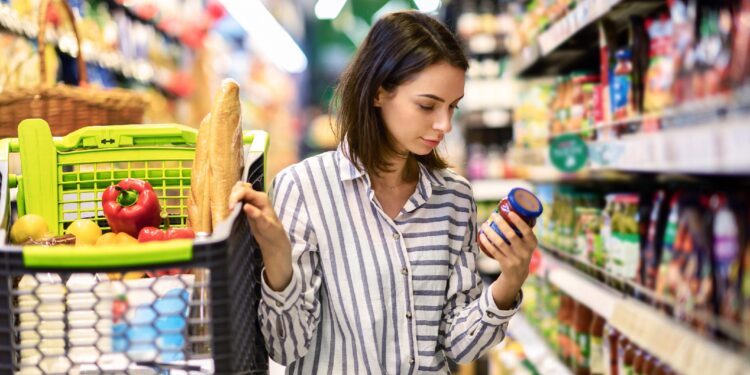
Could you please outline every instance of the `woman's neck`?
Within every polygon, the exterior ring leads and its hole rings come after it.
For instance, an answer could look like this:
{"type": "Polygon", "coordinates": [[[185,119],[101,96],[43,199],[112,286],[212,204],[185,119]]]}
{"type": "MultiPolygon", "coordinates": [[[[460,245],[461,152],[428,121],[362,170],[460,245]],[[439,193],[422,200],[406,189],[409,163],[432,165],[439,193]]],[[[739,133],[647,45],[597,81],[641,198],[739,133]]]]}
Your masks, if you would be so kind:
{"type": "Polygon", "coordinates": [[[383,171],[372,177],[376,185],[392,188],[395,187],[416,181],[419,177],[419,166],[417,160],[413,155],[408,155],[410,156],[393,158],[390,162],[390,171],[383,171]]]}

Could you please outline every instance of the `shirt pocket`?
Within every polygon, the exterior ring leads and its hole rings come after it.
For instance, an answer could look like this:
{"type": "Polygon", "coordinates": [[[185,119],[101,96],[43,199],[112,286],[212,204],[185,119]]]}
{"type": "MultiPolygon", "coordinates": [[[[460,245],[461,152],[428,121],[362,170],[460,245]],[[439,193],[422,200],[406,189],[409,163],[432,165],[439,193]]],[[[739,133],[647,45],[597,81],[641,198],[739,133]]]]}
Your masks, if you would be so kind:
{"type": "Polygon", "coordinates": [[[341,298],[347,306],[352,306],[354,312],[358,311],[358,304],[380,303],[390,295],[390,281],[391,273],[387,270],[388,262],[382,254],[384,250],[375,248],[379,244],[362,242],[357,243],[352,240],[345,240],[342,247],[320,249],[320,254],[322,266],[328,289],[332,297],[341,298]]]}
{"type": "Polygon", "coordinates": [[[409,248],[409,258],[414,294],[418,301],[425,301],[435,302],[444,300],[445,292],[451,269],[450,264],[451,258],[451,243],[447,234],[439,234],[422,240],[409,248]]]}

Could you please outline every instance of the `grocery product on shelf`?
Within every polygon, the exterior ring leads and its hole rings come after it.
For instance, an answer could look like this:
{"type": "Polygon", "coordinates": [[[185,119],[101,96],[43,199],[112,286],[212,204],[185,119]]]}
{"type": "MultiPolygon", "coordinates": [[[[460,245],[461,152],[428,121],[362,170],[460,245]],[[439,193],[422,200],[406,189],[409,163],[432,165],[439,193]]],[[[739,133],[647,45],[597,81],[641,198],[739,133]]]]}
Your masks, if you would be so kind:
{"type": "Polygon", "coordinates": [[[622,120],[631,117],[633,113],[633,94],[632,75],[633,71],[632,58],[632,52],[628,49],[620,49],[615,54],[616,60],[616,64],[613,70],[612,81],[610,85],[611,89],[612,107],[612,118],[615,120],[622,120]]]}
{"type": "Polygon", "coordinates": [[[559,355],[561,360],[574,374],[584,375],[609,374],[652,374],[658,366],[659,358],[639,346],[628,337],[620,332],[603,317],[595,313],[585,304],[559,290],[548,281],[542,272],[531,276],[524,286],[524,292],[529,304],[523,307],[524,316],[542,335],[551,349],[559,355]]]}
{"type": "Polygon", "coordinates": [[[537,84],[519,93],[520,97],[518,106],[514,109],[514,141],[517,147],[530,148],[537,148],[546,146],[550,135],[550,122],[555,114],[550,104],[558,99],[554,94],[554,87],[549,84],[537,84]]]}
{"type": "MultiPolygon", "coordinates": [[[[674,300],[673,313],[677,318],[693,324],[702,332],[708,332],[709,328],[706,321],[694,318],[695,313],[703,313],[713,311],[712,294],[714,293],[710,252],[709,234],[707,230],[705,208],[700,201],[702,197],[692,194],[676,195],[677,200],[673,200],[673,210],[678,211],[678,216],[673,241],[666,240],[663,253],[661,270],[657,282],[657,286],[661,286],[660,295],[674,300]]],[[[670,224],[674,223],[670,217],[670,224]]]]}
{"type": "Polygon", "coordinates": [[[746,194],[738,190],[714,190],[701,188],[674,190],[656,186],[652,190],[640,188],[638,192],[603,193],[600,189],[590,190],[581,187],[541,185],[539,189],[543,204],[549,207],[549,216],[543,216],[539,226],[538,237],[542,248],[549,249],[581,270],[609,286],[646,303],[693,328],[699,334],[720,339],[734,345],[748,342],[737,329],[744,326],[741,310],[746,309],[747,292],[742,289],[748,279],[746,269],[742,264],[746,260],[748,211],[750,207],[746,194]]]}
{"type": "Polygon", "coordinates": [[[747,216],[747,211],[740,208],[733,210],[727,196],[721,193],[715,193],[710,198],[710,207],[712,211],[713,221],[712,227],[713,237],[712,249],[714,272],[715,292],[719,315],[733,322],[739,322],[740,304],[740,280],[742,256],[742,242],[740,228],[747,228],[747,221],[741,219],[747,216]]]}
{"type": "Polygon", "coordinates": [[[643,254],[642,261],[643,267],[641,273],[642,284],[651,289],[655,289],[657,276],[662,253],[662,248],[664,240],[664,233],[669,206],[670,196],[666,190],[660,189],[654,194],[654,198],[651,207],[651,212],[648,218],[648,227],[642,252],[643,254]]]}
{"type": "Polygon", "coordinates": [[[594,313],[590,326],[589,333],[589,347],[590,345],[589,354],[589,371],[591,375],[600,375],[605,373],[605,357],[604,352],[605,348],[604,343],[605,338],[604,335],[604,331],[606,320],[599,315],[594,313]]]}
{"type": "Polygon", "coordinates": [[[674,77],[674,62],[673,43],[672,38],[676,32],[673,29],[673,21],[665,15],[658,17],[646,20],[646,27],[650,38],[649,55],[649,63],[645,78],[644,111],[650,113],[657,112],[672,105],[672,88],[674,77]]]}
{"type": "Polygon", "coordinates": [[[575,244],[572,253],[583,261],[603,265],[604,261],[604,252],[601,234],[600,233],[600,223],[601,209],[594,207],[575,207],[575,216],[577,217],[576,226],[574,230],[575,244]]]}
{"type": "Polygon", "coordinates": [[[749,75],[750,77],[750,51],[747,49],[750,44],[750,1],[746,0],[742,0],[734,16],[733,23],[735,26],[733,38],[732,57],[730,74],[730,78],[734,85],[740,86],[746,83],[749,75]]]}
{"type": "Polygon", "coordinates": [[[575,305],[572,332],[572,360],[574,364],[575,373],[578,375],[588,375],[591,371],[590,365],[591,353],[591,340],[590,331],[593,320],[593,312],[583,304],[578,303],[575,305]]]}
{"type": "Polygon", "coordinates": [[[611,197],[614,205],[614,211],[611,218],[611,232],[607,241],[607,268],[614,275],[629,280],[635,280],[637,275],[640,264],[640,248],[639,215],[638,211],[639,201],[639,196],[636,194],[616,194],[611,197]]]}

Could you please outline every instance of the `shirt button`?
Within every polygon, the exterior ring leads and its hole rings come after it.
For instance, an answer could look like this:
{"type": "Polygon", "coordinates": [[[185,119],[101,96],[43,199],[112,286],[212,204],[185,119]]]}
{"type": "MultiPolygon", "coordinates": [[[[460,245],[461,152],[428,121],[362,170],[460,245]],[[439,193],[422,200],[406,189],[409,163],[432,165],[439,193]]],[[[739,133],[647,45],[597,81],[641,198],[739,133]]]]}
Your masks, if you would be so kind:
{"type": "Polygon", "coordinates": [[[408,273],[408,272],[407,268],[402,268],[401,272],[403,276],[404,275],[407,275],[408,273]]]}
{"type": "Polygon", "coordinates": [[[495,315],[493,313],[489,312],[487,313],[489,314],[487,314],[489,318],[495,318],[495,315]]]}
{"type": "Polygon", "coordinates": [[[283,303],[279,301],[277,301],[275,302],[277,307],[282,307],[283,305],[283,303]]]}
{"type": "Polygon", "coordinates": [[[409,364],[412,365],[414,365],[415,361],[414,357],[411,357],[409,360],[409,364]]]}
{"type": "Polygon", "coordinates": [[[398,232],[394,232],[393,234],[393,238],[395,239],[399,239],[400,238],[400,234],[398,232]]]}
{"type": "Polygon", "coordinates": [[[405,315],[407,319],[411,319],[412,317],[412,316],[411,312],[407,312],[405,315]]]}

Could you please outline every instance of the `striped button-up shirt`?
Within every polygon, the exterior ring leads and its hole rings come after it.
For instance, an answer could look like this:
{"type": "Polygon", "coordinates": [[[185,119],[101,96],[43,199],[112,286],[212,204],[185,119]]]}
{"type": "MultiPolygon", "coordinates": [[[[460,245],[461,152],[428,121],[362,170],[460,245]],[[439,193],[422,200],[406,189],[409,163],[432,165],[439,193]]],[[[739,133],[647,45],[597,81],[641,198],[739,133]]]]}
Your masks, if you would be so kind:
{"type": "Polygon", "coordinates": [[[521,301],[520,292],[513,310],[502,310],[497,307],[488,288],[484,289],[476,268],[476,207],[470,186],[465,179],[449,170],[430,171],[420,164],[420,178],[414,193],[394,220],[389,217],[377,201],[368,175],[359,172],[340,148],[288,167],[274,179],[271,201],[292,243],[293,278],[284,291],[274,291],[263,281],[259,316],[268,351],[274,360],[287,366],[287,373],[312,374],[407,374],[429,372],[448,373],[447,356],[460,363],[474,360],[504,338],[507,325],[521,301]]]}

